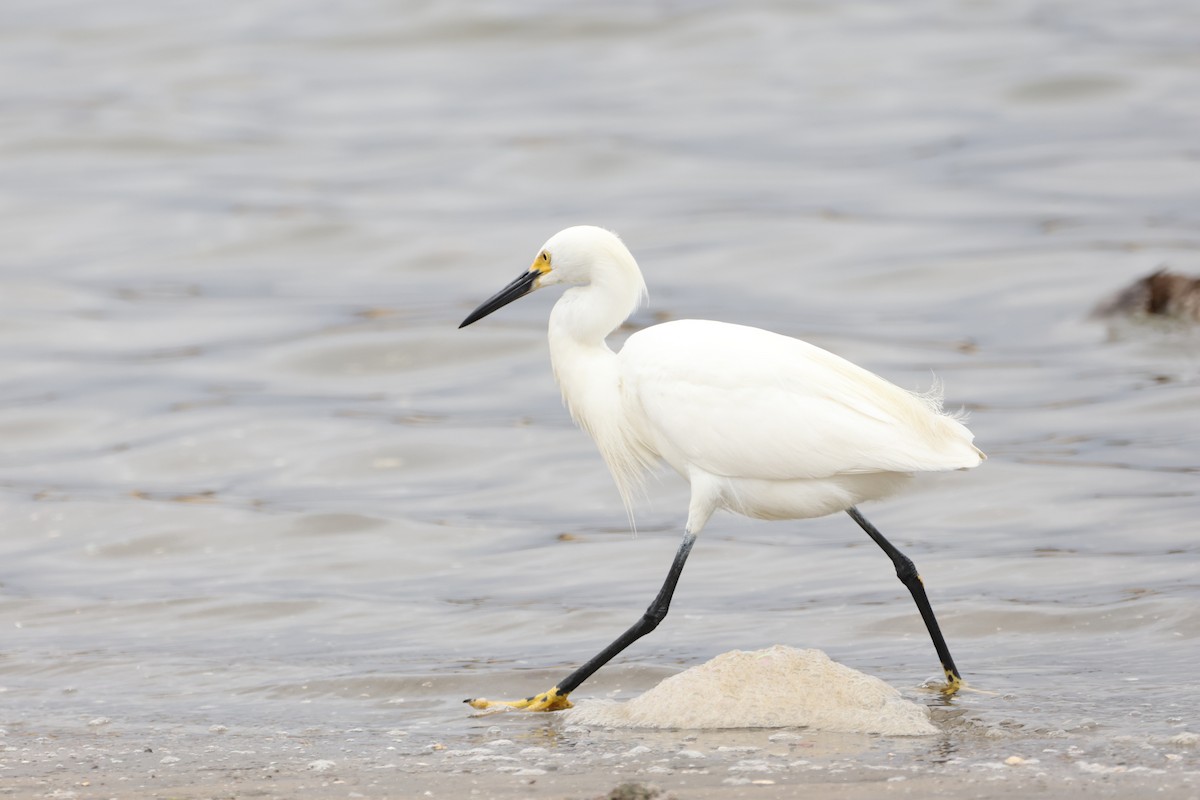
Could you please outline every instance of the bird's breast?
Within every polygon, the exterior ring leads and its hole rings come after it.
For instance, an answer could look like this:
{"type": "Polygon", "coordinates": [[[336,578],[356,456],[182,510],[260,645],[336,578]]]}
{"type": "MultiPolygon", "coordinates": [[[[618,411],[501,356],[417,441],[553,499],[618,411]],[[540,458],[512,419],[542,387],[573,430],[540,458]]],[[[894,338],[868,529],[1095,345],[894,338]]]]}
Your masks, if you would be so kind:
{"type": "Polygon", "coordinates": [[[593,439],[616,483],[627,508],[631,508],[633,498],[640,486],[644,473],[657,462],[656,454],[647,444],[641,428],[629,413],[616,355],[606,347],[587,347],[571,342],[556,342],[552,341],[551,352],[555,375],[565,404],[575,423],[593,439]]]}

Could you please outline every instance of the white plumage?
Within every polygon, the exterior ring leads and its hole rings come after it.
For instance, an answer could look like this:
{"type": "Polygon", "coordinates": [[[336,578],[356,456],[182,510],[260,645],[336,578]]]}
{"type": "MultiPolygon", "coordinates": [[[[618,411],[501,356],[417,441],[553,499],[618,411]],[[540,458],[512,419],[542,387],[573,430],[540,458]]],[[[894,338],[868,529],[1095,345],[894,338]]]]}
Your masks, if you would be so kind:
{"type": "Polygon", "coordinates": [[[549,324],[550,351],[555,374],[572,417],[596,442],[629,506],[643,470],[661,458],[691,483],[693,495],[688,529],[697,534],[714,509],[724,508],[753,517],[772,519],[806,518],[825,515],[894,491],[909,473],[974,467],[982,458],[965,426],[942,411],[939,396],[912,394],[839,357],[803,341],[751,327],[701,320],[662,323],[633,334],[617,354],[608,347],[604,339],[633,312],[645,289],[634,258],[614,234],[596,227],[578,226],[556,233],[540,251],[548,254],[550,271],[537,280],[538,287],[558,282],[576,284],[554,305],[549,324]]]}
{"type": "Polygon", "coordinates": [[[974,467],[982,459],[966,427],[941,411],[939,397],[914,395],[843,359],[800,340],[749,327],[707,321],[687,320],[657,325],[631,336],[617,357],[626,419],[637,424],[649,448],[691,481],[702,476],[706,487],[720,486],[721,496],[692,501],[769,520],[822,516],[889,493],[907,473],[974,467]]]}
{"type": "MultiPolygon", "coordinates": [[[[972,468],[984,459],[967,427],[942,409],[940,393],[913,394],[833,354],[802,341],[756,328],[710,321],[684,320],[655,325],[630,336],[619,353],[611,350],[604,339],[635,311],[646,290],[637,262],[615,234],[594,226],[569,227],[548,239],[527,271],[470,315],[463,327],[536,289],[557,284],[570,286],[551,311],[548,336],[554,373],[572,418],[594,439],[629,509],[644,472],[662,459],[687,480],[692,490],[684,541],[663,591],[648,611],[663,615],[692,541],[718,508],[762,519],[800,519],[847,510],[887,552],[902,572],[902,558],[915,579],[915,570],[853,507],[897,490],[912,473],[972,468]]],[[[619,641],[554,690],[562,698],[601,664],[647,630],[629,631],[630,641],[619,641]]],[[[942,643],[938,648],[948,677],[959,678],[942,643]]]]}

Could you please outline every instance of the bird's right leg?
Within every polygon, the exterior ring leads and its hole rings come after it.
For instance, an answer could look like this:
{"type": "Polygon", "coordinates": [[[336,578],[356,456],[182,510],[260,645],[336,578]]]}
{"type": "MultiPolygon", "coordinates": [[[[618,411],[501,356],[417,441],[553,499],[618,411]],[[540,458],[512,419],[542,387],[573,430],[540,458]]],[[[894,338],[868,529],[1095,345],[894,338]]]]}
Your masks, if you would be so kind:
{"type": "Polygon", "coordinates": [[[848,514],[888,556],[895,566],[897,576],[910,592],[921,614],[936,650],[948,683],[942,690],[947,695],[954,694],[965,685],[950,653],[926,594],[922,580],[913,562],[883,536],[881,532],[860,513],[857,508],[853,506],[846,510],[848,514]]]}
{"type": "Polygon", "coordinates": [[[689,529],[680,544],[666,578],[657,595],[641,618],[603,650],[549,690],[540,694],[515,701],[491,701],[481,697],[463,701],[480,710],[498,707],[506,707],[534,711],[553,711],[572,707],[568,695],[594,673],[634,642],[655,629],[668,613],[671,600],[682,571],[696,538],[696,534],[689,529]]]}

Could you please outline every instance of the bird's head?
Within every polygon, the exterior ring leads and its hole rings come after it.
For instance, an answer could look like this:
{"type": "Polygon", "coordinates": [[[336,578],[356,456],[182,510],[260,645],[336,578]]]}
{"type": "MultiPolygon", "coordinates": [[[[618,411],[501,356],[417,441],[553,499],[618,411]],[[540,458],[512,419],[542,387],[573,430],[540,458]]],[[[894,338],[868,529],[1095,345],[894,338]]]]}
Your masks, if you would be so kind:
{"type": "Polygon", "coordinates": [[[479,306],[459,325],[463,328],[537,289],[558,284],[567,285],[587,285],[620,276],[621,283],[630,284],[639,298],[645,290],[641,274],[632,255],[617,235],[602,228],[584,225],[566,228],[553,236],[542,246],[529,268],[499,292],[479,306]]]}

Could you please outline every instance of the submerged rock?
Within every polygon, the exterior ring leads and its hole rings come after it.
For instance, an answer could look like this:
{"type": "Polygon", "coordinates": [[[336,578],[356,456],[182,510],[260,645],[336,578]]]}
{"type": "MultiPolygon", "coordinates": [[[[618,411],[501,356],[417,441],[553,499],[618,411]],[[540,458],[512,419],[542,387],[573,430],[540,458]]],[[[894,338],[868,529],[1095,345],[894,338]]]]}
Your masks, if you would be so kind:
{"type": "Polygon", "coordinates": [[[604,701],[581,702],[564,714],[570,724],[611,727],[719,729],[723,728],[804,727],[825,731],[901,735],[928,735],[937,733],[927,708],[904,699],[897,690],[876,678],[832,661],[824,652],[812,649],[802,650],[779,645],[758,652],[732,651],[666,679],[640,696],[626,702],[604,701]]]}
{"type": "Polygon", "coordinates": [[[1158,316],[1200,323],[1200,279],[1159,269],[1123,289],[1113,297],[1097,306],[1093,315],[1100,317],[1121,317],[1158,316]]]}
{"type": "Polygon", "coordinates": [[[606,795],[600,796],[593,800],[671,800],[673,795],[663,795],[662,789],[652,784],[644,784],[633,782],[628,782],[619,785],[606,795]]]}

